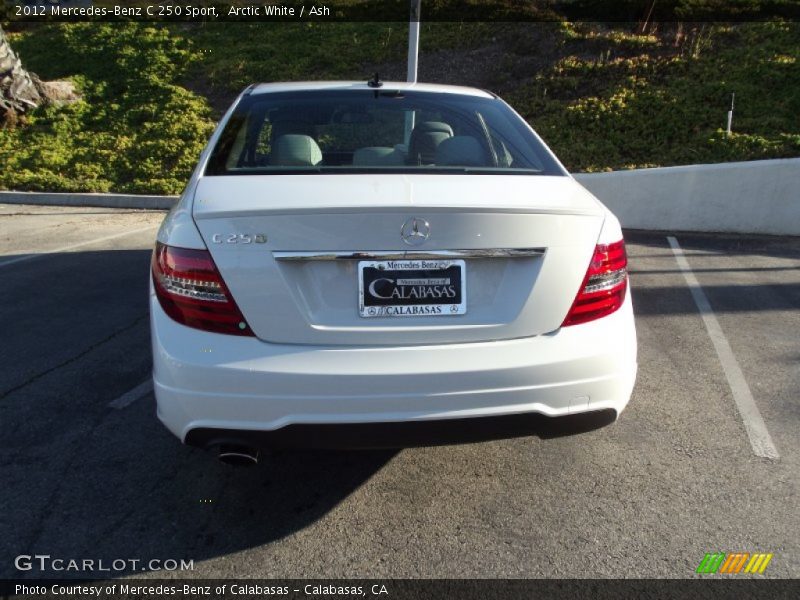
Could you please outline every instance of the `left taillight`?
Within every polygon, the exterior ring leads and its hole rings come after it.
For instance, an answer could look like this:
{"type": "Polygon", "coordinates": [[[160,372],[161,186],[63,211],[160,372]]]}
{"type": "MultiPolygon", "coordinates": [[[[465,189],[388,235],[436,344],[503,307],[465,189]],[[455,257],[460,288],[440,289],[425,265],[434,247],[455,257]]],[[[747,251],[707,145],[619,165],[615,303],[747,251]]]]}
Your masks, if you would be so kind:
{"type": "Polygon", "coordinates": [[[228,290],[208,250],[202,250],[173,247],[157,242],[152,259],[152,274],[156,295],[164,311],[176,321],[190,327],[212,332],[243,336],[250,336],[254,335],[228,290]]]}

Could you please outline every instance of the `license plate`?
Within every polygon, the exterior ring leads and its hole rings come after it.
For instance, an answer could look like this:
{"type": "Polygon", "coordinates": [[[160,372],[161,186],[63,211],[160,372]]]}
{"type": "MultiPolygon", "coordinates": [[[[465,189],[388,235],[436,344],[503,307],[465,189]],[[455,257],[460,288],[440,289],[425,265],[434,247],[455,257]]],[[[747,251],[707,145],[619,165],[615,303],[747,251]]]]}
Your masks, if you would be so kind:
{"type": "Polygon", "coordinates": [[[466,269],[464,260],[434,260],[359,261],[358,265],[359,279],[359,315],[366,318],[381,317],[446,316],[466,314],[466,269]]]}

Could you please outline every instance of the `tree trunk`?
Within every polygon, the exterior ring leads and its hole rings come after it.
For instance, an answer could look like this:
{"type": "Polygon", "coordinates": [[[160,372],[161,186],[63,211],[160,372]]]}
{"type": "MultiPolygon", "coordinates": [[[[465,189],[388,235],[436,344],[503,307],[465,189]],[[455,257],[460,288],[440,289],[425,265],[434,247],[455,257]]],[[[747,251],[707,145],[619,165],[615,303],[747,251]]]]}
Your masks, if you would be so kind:
{"type": "Polygon", "coordinates": [[[18,121],[18,115],[30,111],[43,104],[63,105],[75,102],[80,98],[74,87],[73,83],[69,81],[41,81],[38,76],[24,69],[19,58],[10,46],[2,27],[0,27],[0,126],[14,127],[18,121]]]}
{"type": "Polygon", "coordinates": [[[37,76],[26,71],[23,67],[21,61],[11,47],[1,26],[0,29],[0,116],[4,113],[22,113],[37,107],[42,103],[41,83],[37,76]]]}

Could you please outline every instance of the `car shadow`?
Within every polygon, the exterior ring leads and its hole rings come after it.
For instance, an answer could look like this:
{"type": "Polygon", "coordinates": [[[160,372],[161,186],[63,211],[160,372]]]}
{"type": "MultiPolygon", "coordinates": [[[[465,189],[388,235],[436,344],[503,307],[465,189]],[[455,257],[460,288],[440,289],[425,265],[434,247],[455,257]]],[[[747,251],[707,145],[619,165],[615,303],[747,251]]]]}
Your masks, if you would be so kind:
{"type": "MultiPolygon", "coordinates": [[[[203,561],[226,556],[235,563],[237,553],[295,535],[326,517],[390,461],[397,451],[336,452],[332,451],[265,451],[259,464],[251,467],[230,466],[217,461],[215,453],[184,446],[159,423],[155,415],[154,399],[151,393],[121,410],[104,407],[105,415],[83,410],[74,411],[74,417],[49,423],[49,433],[26,447],[12,446],[10,457],[0,461],[6,499],[22,503],[34,519],[9,520],[0,527],[4,536],[0,577],[33,578],[106,579],[146,572],[154,576],[169,574],[158,570],[183,563],[187,568],[171,575],[203,577],[203,561]],[[63,560],[20,573],[14,567],[14,559],[21,555],[44,555],[63,560]],[[92,570],[69,570],[69,561],[93,561],[92,570]]],[[[255,565],[246,571],[252,576],[271,577],[270,565],[255,565]]]]}

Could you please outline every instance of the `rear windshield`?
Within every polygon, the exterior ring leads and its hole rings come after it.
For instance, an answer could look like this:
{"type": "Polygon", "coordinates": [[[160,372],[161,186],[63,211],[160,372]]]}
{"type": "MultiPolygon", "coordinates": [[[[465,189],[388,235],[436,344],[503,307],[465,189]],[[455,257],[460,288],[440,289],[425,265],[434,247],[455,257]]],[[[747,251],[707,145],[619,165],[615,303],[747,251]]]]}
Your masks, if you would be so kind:
{"type": "Polygon", "coordinates": [[[205,175],[383,172],[396,173],[507,173],[541,175],[564,175],[563,171],[528,127],[505,103],[498,99],[443,93],[360,90],[257,94],[243,98],[225,127],[211,155],[205,175]]]}

